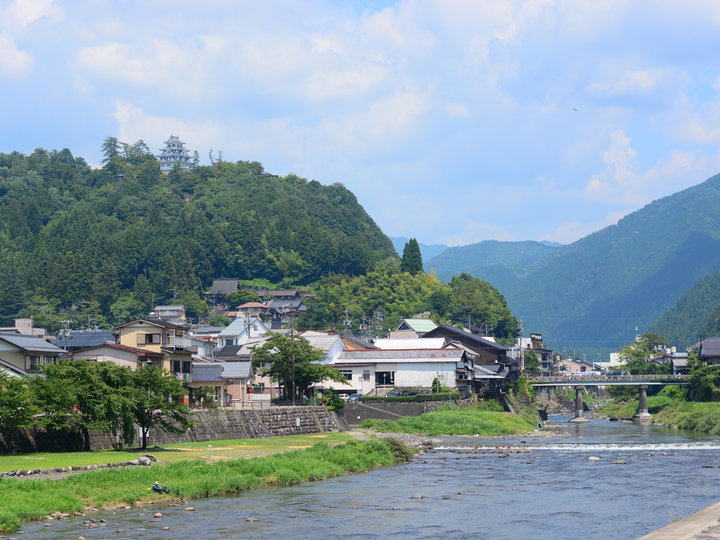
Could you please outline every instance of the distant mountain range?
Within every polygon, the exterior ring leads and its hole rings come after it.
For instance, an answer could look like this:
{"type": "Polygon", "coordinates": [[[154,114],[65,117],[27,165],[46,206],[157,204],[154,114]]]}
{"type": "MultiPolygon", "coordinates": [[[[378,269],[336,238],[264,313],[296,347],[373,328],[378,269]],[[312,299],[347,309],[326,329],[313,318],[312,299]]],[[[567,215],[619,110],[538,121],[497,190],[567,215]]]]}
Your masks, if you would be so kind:
{"type": "MultiPolygon", "coordinates": [[[[488,280],[504,294],[515,316],[524,321],[526,331],[542,332],[547,342],[558,350],[569,349],[582,350],[595,359],[606,359],[608,352],[632,341],[636,334],[649,330],[697,282],[720,270],[720,174],[696,186],[649,204],[610,226],[568,245],[555,247],[536,242],[487,242],[448,250],[426,262],[426,268],[433,267],[440,278],[446,278],[464,271],[488,280]]],[[[681,332],[672,335],[679,343],[695,340],[691,323],[681,332]]],[[[710,312],[717,306],[708,298],[710,312]]]]}
{"type": "MultiPolygon", "coordinates": [[[[449,248],[447,245],[439,244],[425,244],[418,242],[423,262],[438,255],[449,248]]],[[[405,245],[410,239],[406,237],[389,237],[393,245],[396,252],[401,256],[402,256],[405,245]]]]}

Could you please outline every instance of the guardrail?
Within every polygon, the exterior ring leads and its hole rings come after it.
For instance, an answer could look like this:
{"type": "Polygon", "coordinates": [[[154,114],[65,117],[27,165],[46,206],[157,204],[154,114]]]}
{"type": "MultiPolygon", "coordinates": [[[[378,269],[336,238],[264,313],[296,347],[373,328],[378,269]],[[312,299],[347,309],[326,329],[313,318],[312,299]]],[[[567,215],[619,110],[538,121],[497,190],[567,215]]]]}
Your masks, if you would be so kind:
{"type": "Polygon", "coordinates": [[[688,375],[654,374],[626,374],[624,375],[583,375],[561,376],[553,376],[537,377],[528,381],[532,385],[559,383],[561,384],[576,383],[580,385],[584,384],[593,383],[598,384],[603,382],[612,383],[634,383],[639,384],[645,382],[651,382],[660,383],[664,382],[676,384],[686,382],[690,379],[688,375]]]}

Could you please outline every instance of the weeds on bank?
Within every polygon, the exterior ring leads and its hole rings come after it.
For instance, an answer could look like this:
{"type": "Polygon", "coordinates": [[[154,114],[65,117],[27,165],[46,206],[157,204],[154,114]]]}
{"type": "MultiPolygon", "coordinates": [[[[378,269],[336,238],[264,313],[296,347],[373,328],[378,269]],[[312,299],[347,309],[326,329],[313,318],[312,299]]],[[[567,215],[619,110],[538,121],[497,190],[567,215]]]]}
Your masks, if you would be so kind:
{"type": "Polygon", "coordinates": [[[430,435],[486,435],[491,436],[523,433],[535,428],[534,415],[532,421],[528,420],[529,416],[525,415],[520,416],[502,412],[500,406],[493,402],[470,407],[450,406],[440,408],[417,417],[404,417],[396,421],[380,420],[367,420],[363,423],[362,427],[384,432],[397,433],[424,433],[430,435]]]}
{"type": "Polygon", "coordinates": [[[202,460],[185,461],[146,467],[92,471],[56,480],[38,480],[6,478],[0,482],[0,531],[11,532],[20,528],[22,522],[40,519],[54,512],[70,513],[81,511],[86,507],[99,507],[133,503],[146,500],[194,499],[211,496],[234,494],[264,486],[277,485],[290,485],[313,480],[319,480],[344,474],[365,471],[406,461],[414,455],[414,450],[398,441],[390,442],[376,439],[360,442],[353,441],[337,446],[321,443],[309,448],[258,458],[220,461],[209,463],[202,460]],[[170,487],[172,491],[170,495],[160,497],[149,490],[155,480],[170,487]]]}

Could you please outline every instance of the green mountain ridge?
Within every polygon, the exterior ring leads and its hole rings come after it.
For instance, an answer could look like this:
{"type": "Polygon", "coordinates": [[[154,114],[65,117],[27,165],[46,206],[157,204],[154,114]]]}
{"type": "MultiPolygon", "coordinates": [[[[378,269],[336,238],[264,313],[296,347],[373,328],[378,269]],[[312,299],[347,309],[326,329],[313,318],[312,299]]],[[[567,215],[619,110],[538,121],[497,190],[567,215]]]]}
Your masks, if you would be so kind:
{"type": "MultiPolygon", "coordinates": [[[[527,255],[524,243],[499,243],[495,245],[483,242],[471,249],[459,250],[452,248],[425,264],[432,267],[441,278],[462,271],[489,281],[505,296],[514,315],[523,321],[526,331],[542,332],[547,344],[559,350],[569,348],[583,351],[595,360],[606,360],[609,352],[632,341],[637,333],[645,332],[698,281],[720,270],[720,174],[698,185],[653,202],[621,219],[618,223],[591,234],[571,244],[554,248],[541,244],[544,252],[535,245],[527,255]]],[[[682,332],[668,334],[679,343],[695,340],[695,331],[685,325],[682,332]]]]}
{"type": "Polygon", "coordinates": [[[0,286],[0,325],[8,324],[21,308],[34,315],[64,313],[73,320],[101,313],[105,323],[115,323],[129,316],[146,315],[153,305],[178,300],[189,302],[199,299],[215,277],[262,278],[289,285],[304,285],[332,273],[363,274],[386,259],[397,260],[392,244],[345,186],[338,183],[327,186],[290,175],[284,178],[268,177],[258,162],[221,163],[218,167],[199,167],[193,171],[175,170],[163,175],[155,158],[148,154],[132,160],[115,158],[101,169],[91,169],[83,159],[73,157],[69,150],[55,151],[38,150],[28,156],[18,153],[0,154],[0,286]]]}

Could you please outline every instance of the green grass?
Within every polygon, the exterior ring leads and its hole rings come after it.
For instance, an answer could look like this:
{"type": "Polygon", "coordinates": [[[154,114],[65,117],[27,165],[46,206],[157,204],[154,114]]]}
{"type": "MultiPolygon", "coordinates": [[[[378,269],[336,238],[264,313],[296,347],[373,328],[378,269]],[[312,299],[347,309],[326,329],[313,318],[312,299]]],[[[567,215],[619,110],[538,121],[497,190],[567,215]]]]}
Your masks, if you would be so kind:
{"type": "Polygon", "coordinates": [[[361,426],[381,432],[398,433],[424,433],[430,435],[487,435],[491,436],[524,433],[535,428],[534,414],[515,415],[503,412],[492,405],[482,404],[477,406],[467,407],[453,406],[443,407],[431,412],[415,417],[405,417],[396,421],[380,420],[366,420],[361,426]]]}
{"type": "Polygon", "coordinates": [[[151,454],[163,462],[173,462],[203,458],[212,460],[233,459],[266,455],[291,449],[300,449],[309,447],[319,442],[326,442],[331,445],[346,442],[352,439],[351,435],[339,431],[309,435],[298,435],[281,437],[168,444],[150,448],[145,451],[135,448],[120,451],[108,450],[89,452],[66,452],[7,455],[0,456],[0,472],[7,472],[12,470],[53,468],[57,467],[95,465],[105,463],[115,463],[137,459],[141,453],[151,454]]]}
{"type": "Polygon", "coordinates": [[[368,470],[401,462],[415,452],[398,441],[391,443],[377,439],[362,442],[351,441],[337,446],[321,443],[308,448],[265,457],[209,462],[205,460],[182,461],[145,467],[92,471],[56,480],[44,480],[5,478],[0,483],[0,531],[9,532],[17,530],[24,521],[38,520],[54,512],[67,513],[150,500],[185,500],[211,496],[234,494],[264,486],[294,484],[368,470]],[[150,491],[150,487],[155,480],[171,488],[172,494],[160,496],[150,491]]]}

